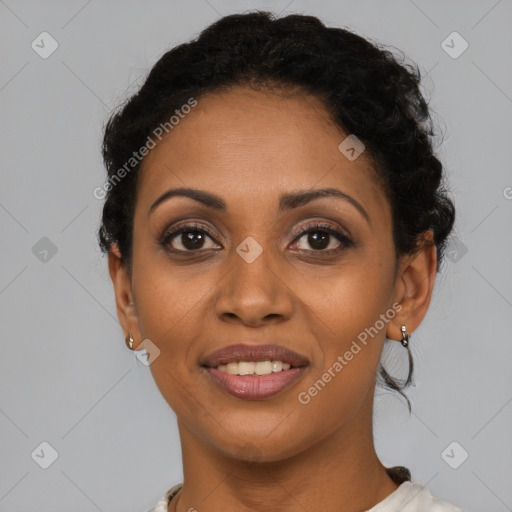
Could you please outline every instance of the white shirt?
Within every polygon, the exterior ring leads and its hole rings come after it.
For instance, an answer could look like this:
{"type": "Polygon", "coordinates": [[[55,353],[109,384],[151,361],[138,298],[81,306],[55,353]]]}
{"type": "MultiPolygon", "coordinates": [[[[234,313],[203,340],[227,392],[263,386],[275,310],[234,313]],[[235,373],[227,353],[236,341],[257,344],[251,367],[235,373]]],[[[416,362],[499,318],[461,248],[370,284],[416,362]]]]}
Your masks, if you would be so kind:
{"type": "MultiPolygon", "coordinates": [[[[446,501],[433,496],[429,489],[419,484],[408,481],[404,481],[396,490],[366,512],[463,512],[463,510],[446,501]]],[[[162,509],[166,512],[168,510],[162,509]]]]}
{"type": "MultiPolygon", "coordinates": [[[[448,502],[433,496],[429,489],[417,483],[413,483],[410,481],[405,481],[393,492],[366,512],[464,512],[464,511],[448,502]]],[[[144,512],[168,512],[168,507],[172,498],[179,490],[182,484],[177,484],[167,491],[158,502],[155,506],[144,512]]]]}

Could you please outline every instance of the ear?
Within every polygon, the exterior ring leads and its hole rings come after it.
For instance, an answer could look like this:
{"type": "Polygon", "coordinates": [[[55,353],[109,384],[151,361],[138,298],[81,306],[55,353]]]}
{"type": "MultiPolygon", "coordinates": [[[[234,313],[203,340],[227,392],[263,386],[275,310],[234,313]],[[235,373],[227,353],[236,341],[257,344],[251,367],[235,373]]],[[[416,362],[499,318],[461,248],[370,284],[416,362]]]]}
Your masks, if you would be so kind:
{"type": "Polygon", "coordinates": [[[401,326],[405,325],[408,333],[414,332],[425,316],[431,301],[437,270],[437,250],[433,238],[432,229],[423,233],[421,248],[413,254],[404,256],[400,263],[395,283],[394,296],[394,302],[401,304],[402,308],[388,325],[386,336],[391,339],[401,340],[401,326]]]}
{"type": "Polygon", "coordinates": [[[108,254],[108,264],[110,276],[113,284],[115,295],[117,313],[125,338],[130,332],[135,340],[134,351],[141,338],[137,314],[135,305],[129,304],[135,301],[132,294],[131,287],[131,279],[122,261],[121,253],[117,244],[113,243],[110,248],[108,254]]]}

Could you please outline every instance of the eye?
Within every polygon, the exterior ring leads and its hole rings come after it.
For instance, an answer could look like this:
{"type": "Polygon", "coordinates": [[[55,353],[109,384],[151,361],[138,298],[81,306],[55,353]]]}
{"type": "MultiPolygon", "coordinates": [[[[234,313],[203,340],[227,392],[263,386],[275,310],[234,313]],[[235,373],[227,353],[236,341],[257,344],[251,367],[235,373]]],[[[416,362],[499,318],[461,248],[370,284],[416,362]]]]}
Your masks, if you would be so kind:
{"type": "MultiPolygon", "coordinates": [[[[352,241],[344,234],[329,225],[317,222],[306,226],[301,225],[299,234],[295,239],[296,250],[310,252],[337,253],[353,245],[352,241]]],[[[180,225],[169,231],[165,231],[159,243],[168,251],[177,253],[192,252],[198,252],[201,250],[215,250],[222,247],[216,242],[212,233],[205,227],[199,224],[187,224],[180,225]]]]}
{"type": "Polygon", "coordinates": [[[214,241],[213,236],[206,228],[198,224],[188,224],[186,225],[178,226],[171,231],[166,231],[160,242],[161,245],[168,250],[174,252],[194,252],[201,249],[206,250],[219,248],[220,246],[214,241]]]}
{"type": "Polygon", "coordinates": [[[339,252],[353,245],[351,240],[341,232],[328,225],[316,222],[315,224],[307,226],[301,226],[301,231],[298,238],[296,238],[297,249],[301,251],[310,251],[307,246],[308,244],[313,252],[317,252],[334,253],[339,252]]]}

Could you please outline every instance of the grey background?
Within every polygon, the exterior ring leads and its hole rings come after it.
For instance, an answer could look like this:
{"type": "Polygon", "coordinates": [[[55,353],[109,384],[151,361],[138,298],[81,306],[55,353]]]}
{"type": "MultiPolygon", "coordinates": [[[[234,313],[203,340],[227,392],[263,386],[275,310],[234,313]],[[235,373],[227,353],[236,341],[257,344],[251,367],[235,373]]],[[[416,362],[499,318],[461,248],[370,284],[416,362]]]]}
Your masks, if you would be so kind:
{"type": "Polygon", "coordinates": [[[415,480],[428,486],[433,493],[470,511],[502,512],[512,509],[512,382],[511,375],[512,291],[511,253],[512,183],[510,143],[512,127],[511,1],[323,1],[155,1],[47,1],[0,0],[0,119],[1,177],[0,200],[1,243],[0,288],[1,347],[0,368],[0,512],[143,511],[182,478],[180,445],[174,415],[156,388],[149,370],[125,348],[105,259],[95,243],[101,205],[91,191],[105,182],[100,153],[101,130],[109,112],[137,87],[158,57],[171,46],[190,39],[221,15],[257,8],[317,15],[329,25],[347,27],[374,40],[400,48],[429,75],[423,84],[446,137],[438,152],[447,166],[458,213],[456,236],[437,282],[431,310],[411,341],[416,365],[415,387],[408,389],[414,411],[410,417],[403,401],[380,390],[375,405],[375,442],[384,465],[408,465],[415,480]],[[441,42],[456,30],[470,45],[456,60],[443,51],[441,42]],[[60,46],[44,60],[30,46],[43,30],[49,32],[60,46]],[[46,470],[30,454],[50,452],[38,446],[45,440],[59,455],[46,470]],[[452,464],[460,463],[466,450],[470,456],[455,469],[448,465],[445,449],[454,441],[459,445],[448,451],[452,464]]]}

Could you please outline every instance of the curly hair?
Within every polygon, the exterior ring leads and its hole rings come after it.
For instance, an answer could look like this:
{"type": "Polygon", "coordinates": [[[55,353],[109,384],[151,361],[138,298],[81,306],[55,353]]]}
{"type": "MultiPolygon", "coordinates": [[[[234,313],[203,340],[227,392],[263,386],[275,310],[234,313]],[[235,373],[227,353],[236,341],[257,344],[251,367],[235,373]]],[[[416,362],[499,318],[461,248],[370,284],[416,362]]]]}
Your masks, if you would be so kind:
{"type": "MultiPolygon", "coordinates": [[[[110,184],[107,188],[98,238],[102,251],[107,253],[112,243],[118,244],[124,264],[131,271],[133,215],[135,208],[139,162],[114,185],[112,179],[133,155],[134,149],[142,147],[153,130],[192,98],[240,85],[285,90],[296,89],[321,99],[331,117],[345,134],[353,134],[363,142],[375,165],[375,170],[390,204],[393,222],[393,238],[397,257],[413,253],[427,243],[423,238],[424,231],[432,230],[438,258],[438,272],[446,242],[454,224],[455,208],[446,191],[442,164],[433,152],[434,129],[429,107],[420,90],[421,73],[416,65],[398,61],[391,51],[345,29],[326,27],[317,17],[294,14],[279,18],[268,12],[258,11],[225,16],[203,30],[196,39],[167,51],[152,68],[140,90],[112,114],[105,127],[102,153],[110,184]]],[[[408,348],[409,374],[405,381],[394,378],[380,365],[379,372],[383,385],[400,393],[406,400],[410,411],[410,403],[402,390],[411,383],[414,362],[408,348]]]]}

